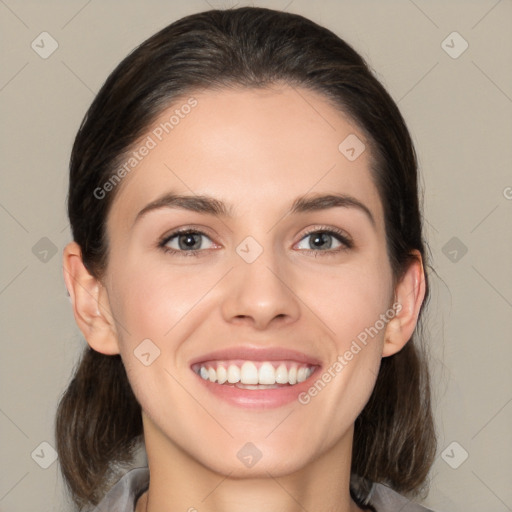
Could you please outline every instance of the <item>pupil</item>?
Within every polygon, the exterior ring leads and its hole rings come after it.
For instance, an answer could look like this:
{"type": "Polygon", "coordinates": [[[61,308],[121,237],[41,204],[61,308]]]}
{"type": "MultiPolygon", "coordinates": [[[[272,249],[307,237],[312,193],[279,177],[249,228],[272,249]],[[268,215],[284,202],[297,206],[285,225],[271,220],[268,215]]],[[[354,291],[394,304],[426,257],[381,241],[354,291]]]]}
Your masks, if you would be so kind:
{"type": "Polygon", "coordinates": [[[314,236],[313,241],[313,242],[317,248],[318,247],[322,245],[322,243],[327,243],[327,248],[330,248],[331,244],[327,242],[331,241],[329,239],[330,235],[326,233],[319,233],[314,236]]]}
{"type": "MultiPolygon", "coordinates": [[[[198,237],[200,235],[193,233],[187,233],[189,234],[181,235],[180,239],[180,244],[179,244],[181,249],[188,250],[192,249],[197,242],[194,239],[194,237],[198,237]],[[181,243],[184,239],[185,240],[184,244],[181,243]]],[[[199,247],[194,247],[197,248],[199,247]]]]}

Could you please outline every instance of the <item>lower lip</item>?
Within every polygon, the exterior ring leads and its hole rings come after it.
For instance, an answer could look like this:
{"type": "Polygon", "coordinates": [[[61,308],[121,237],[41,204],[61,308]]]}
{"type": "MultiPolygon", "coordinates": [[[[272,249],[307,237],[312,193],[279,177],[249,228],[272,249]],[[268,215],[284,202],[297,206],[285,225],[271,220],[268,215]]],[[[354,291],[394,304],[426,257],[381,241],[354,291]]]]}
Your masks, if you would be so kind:
{"type": "Polygon", "coordinates": [[[202,378],[194,372],[196,376],[210,392],[219,398],[235,406],[245,408],[261,408],[266,409],[279,407],[298,400],[298,396],[307,390],[311,385],[312,379],[317,375],[318,369],[317,367],[314,372],[304,381],[293,385],[283,386],[278,388],[258,389],[245,389],[239,388],[234,385],[218,384],[202,378]]]}

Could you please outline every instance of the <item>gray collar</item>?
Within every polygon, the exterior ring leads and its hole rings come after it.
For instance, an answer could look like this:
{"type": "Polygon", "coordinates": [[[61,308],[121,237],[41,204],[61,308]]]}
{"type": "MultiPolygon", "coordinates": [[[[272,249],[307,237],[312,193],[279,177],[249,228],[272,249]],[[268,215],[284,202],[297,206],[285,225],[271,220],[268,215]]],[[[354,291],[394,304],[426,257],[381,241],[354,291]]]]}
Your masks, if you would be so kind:
{"type": "MultiPolygon", "coordinates": [[[[110,490],[93,512],[135,512],[136,501],[149,487],[149,467],[140,467],[128,471],[110,490]]],[[[379,512],[396,512],[398,509],[401,512],[433,512],[433,511],[415,503],[385,485],[377,483],[373,485],[370,497],[371,505],[379,512]]]]}

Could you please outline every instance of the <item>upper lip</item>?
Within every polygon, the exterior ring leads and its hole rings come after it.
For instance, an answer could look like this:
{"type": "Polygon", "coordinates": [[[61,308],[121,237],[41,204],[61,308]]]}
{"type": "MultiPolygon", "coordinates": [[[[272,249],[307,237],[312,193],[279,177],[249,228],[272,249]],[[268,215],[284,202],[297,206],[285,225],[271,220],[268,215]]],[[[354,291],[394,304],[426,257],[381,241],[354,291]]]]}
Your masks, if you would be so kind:
{"type": "Polygon", "coordinates": [[[191,366],[197,363],[214,360],[236,360],[234,359],[253,361],[271,361],[290,360],[305,364],[314,365],[321,365],[319,359],[303,352],[282,347],[259,347],[254,345],[244,346],[239,346],[216,350],[205,354],[199,357],[193,359],[190,363],[191,366]]]}

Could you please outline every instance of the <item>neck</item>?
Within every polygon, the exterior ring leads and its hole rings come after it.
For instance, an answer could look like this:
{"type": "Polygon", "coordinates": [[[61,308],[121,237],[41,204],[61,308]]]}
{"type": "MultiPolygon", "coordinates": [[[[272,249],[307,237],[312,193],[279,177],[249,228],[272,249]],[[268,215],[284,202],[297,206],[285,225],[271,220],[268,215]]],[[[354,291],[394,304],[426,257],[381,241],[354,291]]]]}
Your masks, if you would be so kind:
{"type": "Polygon", "coordinates": [[[198,512],[229,512],[242,509],[246,512],[259,512],[263,510],[279,510],[285,512],[302,512],[306,510],[322,510],[330,512],[357,512],[361,510],[351,499],[349,491],[351,454],[353,429],[348,432],[338,444],[328,449],[324,454],[295,471],[272,471],[267,468],[256,477],[233,477],[233,472],[221,474],[200,463],[175,445],[170,443],[168,438],[150,422],[146,421],[144,426],[146,450],[150,475],[150,485],[148,490],[137,502],[136,512],[179,511],[198,512]]]}

